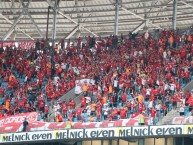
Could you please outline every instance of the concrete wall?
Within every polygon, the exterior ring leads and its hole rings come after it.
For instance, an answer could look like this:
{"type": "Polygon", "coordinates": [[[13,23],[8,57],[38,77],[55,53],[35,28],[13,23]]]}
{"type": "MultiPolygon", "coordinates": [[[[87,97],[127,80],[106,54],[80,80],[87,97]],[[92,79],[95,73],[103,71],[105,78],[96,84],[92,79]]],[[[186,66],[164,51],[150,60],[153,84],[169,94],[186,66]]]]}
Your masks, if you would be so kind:
{"type": "Polygon", "coordinates": [[[183,89],[185,92],[188,91],[192,90],[193,88],[193,80],[189,82],[183,89]]]}

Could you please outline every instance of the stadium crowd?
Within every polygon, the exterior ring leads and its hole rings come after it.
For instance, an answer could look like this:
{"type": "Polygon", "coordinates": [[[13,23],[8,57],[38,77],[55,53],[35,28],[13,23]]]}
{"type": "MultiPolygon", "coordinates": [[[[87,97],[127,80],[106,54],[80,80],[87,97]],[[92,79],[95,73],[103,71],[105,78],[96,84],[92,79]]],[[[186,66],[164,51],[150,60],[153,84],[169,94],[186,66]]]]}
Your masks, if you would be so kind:
{"type": "Polygon", "coordinates": [[[67,120],[88,122],[123,119],[137,116],[142,113],[145,116],[152,118],[152,123],[155,124],[160,117],[166,114],[169,110],[179,108],[180,115],[185,115],[185,108],[189,107],[189,112],[193,106],[193,95],[191,91],[183,92],[181,88],[185,86],[192,78],[193,74],[193,35],[190,33],[181,35],[172,30],[157,32],[160,37],[156,37],[147,32],[141,35],[131,34],[125,36],[121,35],[121,37],[113,36],[103,39],[99,37],[96,38],[88,36],[85,43],[78,37],[76,44],[72,45],[70,40],[67,41],[67,47],[65,47],[65,41],[61,40],[61,50],[56,45],[54,48],[48,47],[45,41],[37,41],[35,49],[24,51],[21,49],[13,49],[8,46],[5,50],[1,48],[0,59],[0,106],[1,108],[0,117],[26,112],[38,111],[40,114],[38,120],[62,122],[67,120]],[[73,99],[62,101],[59,98],[76,86],[84,78],[92,80],[89,83],[85,81],[81,86],[81,90],[83,94],[81,98],[81,104],[77,104],[73,99]],[[55,110],[55,120],[49,120],[50,110],[52,106],[55,110]]]}

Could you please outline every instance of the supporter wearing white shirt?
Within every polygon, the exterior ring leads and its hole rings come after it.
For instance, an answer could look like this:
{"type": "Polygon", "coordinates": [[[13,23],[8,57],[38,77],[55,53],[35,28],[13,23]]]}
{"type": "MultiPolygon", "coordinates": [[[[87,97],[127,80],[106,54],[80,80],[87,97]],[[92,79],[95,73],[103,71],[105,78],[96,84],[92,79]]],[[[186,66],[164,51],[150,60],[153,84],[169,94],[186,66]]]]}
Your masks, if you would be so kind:
{"type": "Polygon", "coordinates": [[[61,66],[63,70],[66,70],[66,64],[65,63],[61,63],[61,66]]]}
{"type": "Polygon", "coordinates": [[[142,85],[145,86],[146,85],[146,81],[143,77],[142,81],[142,85]]]}
{"type": "Polygon", "coordinates": [[[82,91],[82,86],[81,88],[82,85],[80,81],[81,80],[76,80],[75,83],[76,84],[75,89],[75,94],[77,95],[81,93],[82,91]]]}
{"type": "Polygon", "coordinates": [[[179,113],[180,111],[180,116],[184,116],[184,108],[185,106],[183,102],[180,104],[179,113]]]}
{"type": "Polygon", "coordinates": [[[137,51],[134,51],[134,57],[136,57],[138,53],[137,51]]]}
{"type": "Polygon", "coordinates": [[[91,101],[91,98],[89,97],[84,97],[86,98],[86,102],[88,105],[91,101]]]}
{"type": "Polygon", "coordinates": [[[91,79],[90,82],[92,85],[93,87],[95,84],[95,80],[93,79],[91,79]]]}
{"type": "Polygon", "coordinates": [[[143,54],[142,51],[139,51],[139,56],[141,56],[143,54]]]}
{"type": "Polygon", "coordinates": [[[166,83],[165,85],[164,83],[164,91],[168,90],[169,88],[170,90],[170,86],[166,83]]]}
{"type": "Polygon", "coordinates": [[[60,109],[60,105],[58,104],[56,105],[54,105],[54,106],[55,118],[57,114],[59,109],[60,109]]]}
{"type": "Polygon", "coordinates": [[[153,100],[149,101],[148,106],[148,107],[150,110],[153,106],[153,101],[151,101],[153,100]]]}
{"type": "Polygon", "coordinates": [[[165,50],[163,53],[163,58],[166,59],[167,57],[167,52],[165,50]]]}
{"type": "Polygon", "coordinates": [[[83,58],[83,55],[81,54],[80,53],[79,57],[82,61],[83,58]]]}
{"type": "Polygon", "coordinates": [[[156,80],[156,83],[159,87],[160,82],[159,84],[159,80],[156,80]]]}
{"type": "Polygon", "coordinates": [[[91,111],[91,105],[89,103],[86,107],[88,117],[89,115],[90,117],[91,111]]]}
{"type": "Polygon", "coordinates": [[[170,90],[172,94],[173,95],[175,91],[176,85],[173,83],[171,83],[170,86],[170,90]]]}
{"type": "Polygon", "coordinates": [[[118,80],[114,80],[113,85],[114,83],[114,88],[117,88],[118,86],[118,80]]]}
{"type": "Polygon", "coordinates": [[[81,74],[80,73],[79,69],[77,67],[75,68],[74,69],[74,73],[77,75],[81,74]]]}
{"type": "Polygon", "coordinates": [[[176,84],[171,83],[170,86],[170,90],[173,91],[174,91],[176,86],[174,85],[176,84]]]}
{"type": "Polygon", "coordinates": [[[151,95],[151,88],[147,88],[149,89],[146,89],[146,95],[149,96],[151,95]]]}
{"type": "Polygon", "coordinates": [[[56,65],[55,63],[55,68],[58,69],[60,65],[57,63],[56,65]]]}
{"type": "Polygon", "coordinates": [[[54,83],[56,86],[57,83],[60,79],[58,76],[55,76],[54,79],[54,83]]]}
{"type": "Polygon", "coordinates": [[[109,113],[108,104],[107,103],[102,105],[104,105],[104,120],[106,120],[109,113]]]}
{"type": "Polygon", "coordinates": [[[161,111],[162,106],[159,102],[158,105],[157,103],[155,107],[156,111],[161,111]]]}

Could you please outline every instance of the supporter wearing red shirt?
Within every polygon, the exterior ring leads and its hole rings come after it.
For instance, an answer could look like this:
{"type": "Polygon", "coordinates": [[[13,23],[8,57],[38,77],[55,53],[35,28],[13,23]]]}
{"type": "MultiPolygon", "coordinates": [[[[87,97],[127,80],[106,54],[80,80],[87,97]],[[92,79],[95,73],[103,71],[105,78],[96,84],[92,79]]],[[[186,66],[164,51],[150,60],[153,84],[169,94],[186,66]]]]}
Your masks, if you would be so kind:
{"type": "Polygon", "coordinates": [[[59,122],[63,122],[63,116],[60,114],[58,114],[58,120],[59,122]]]}
{"type": "Polygon", "coordinates": [[[101,114],[102,112],[102,107],[100,102],[98,102],[97,105],[96,112],[101,114]]]}
{"type": "Polygon", "coordinates": [[[111,113],[113,120],[117,120],[118,114],[117,108],[113,108],[111,111],[111,113]]]}
{"type": "Polygon", "coordinates": [[[122,119],[126,119],[127,111],[125,109],[121,109],[120,112],[120,118],[122,119]]]}
{"type": "Polygon", "coordinates": [[[45,105],[44,101],[40,101],[39,105],[40,109],[40,112],[41,110],[44,114],[44,105],[45,105]]]}
{"type": "Polygon", "coordinates": [[[45,117],[47,120],[49,112],[49,108],[46,104],[44,109],[45,113],[45,117]]]}
{"type": "Polygon", "coordinates": [[[121,97],[122,102],[125,103],[127,101],[127,97],[126,93],[123,93],[121,97]]]}
{"type": "Polygon", "coordinates": [[[79,120],[81,120],[82,110],[82,108],[80,106],[76,111],[78,121],[79,120]]]}
{"type": "Polygon", "coordinates": [[[75,100],[70,100],[69,105],[70,109],[75,109],[76,105],[77,104],[73,101],[75,100]]]}
{"type": "Polygon", "coordinates": [[[86,107],[86,99],[87,98],[84,97],[80,98],[81,102],[81,107],[84,108],[86,107]]]}
{"type": "Polygon", "coordinates": [[[64,118],[66,119],[67,118],[67,114],[68,108],[67,106],[63,101],[62,106],[62,113],[64,118]]]}
{"type": "Polygon", "coordinates": [[[176,92],[172,98],[172,104],[174,109],[176,109],[177,105],[177,95],[176,92]]]}

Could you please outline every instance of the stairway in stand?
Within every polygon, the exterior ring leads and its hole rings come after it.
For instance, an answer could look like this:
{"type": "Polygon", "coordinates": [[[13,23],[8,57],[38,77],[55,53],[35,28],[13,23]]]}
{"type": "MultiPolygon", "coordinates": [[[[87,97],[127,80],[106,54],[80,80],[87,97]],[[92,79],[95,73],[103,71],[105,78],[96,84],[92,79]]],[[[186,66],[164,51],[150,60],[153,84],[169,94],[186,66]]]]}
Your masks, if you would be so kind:
{"type": "Polygon", "coordinates": [[[169,124],[167,125],[171,124],[172,119],[175,117],[179,116],[179,112],[176,110],[172,110],[168,113],[167,114],[167,115],[163,117],[160,121],[158,121],[157,125],[166,125],[169,124]]]}

